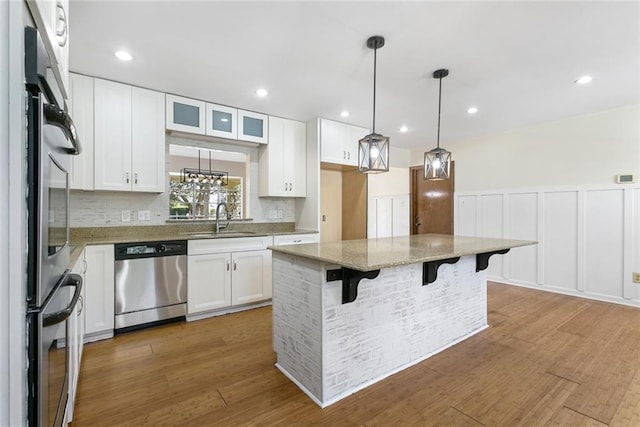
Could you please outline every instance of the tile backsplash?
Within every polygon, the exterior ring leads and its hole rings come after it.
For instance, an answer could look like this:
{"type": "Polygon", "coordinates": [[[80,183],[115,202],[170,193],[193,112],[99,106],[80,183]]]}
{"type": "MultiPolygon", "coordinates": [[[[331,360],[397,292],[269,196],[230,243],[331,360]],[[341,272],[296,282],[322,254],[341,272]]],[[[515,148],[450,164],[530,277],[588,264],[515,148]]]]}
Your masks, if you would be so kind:
{"type": "MultiPolygon", "coordinates": [[[[162,225],[168,220],[169,212],[168,194],[92,191],[80,191],[72,190],[70,200],[71,210],[70,221],[71,227],[117,226],[162,225]],[[138,221],[138,211],[150,211],[149,221],[138,221]],[[122,211],[129,211],[130,222],[122,222],[122,211]]],[[[257,209],[252,209],[252,217],[254,222],[295,222],[295,204],[294,199],[265,199],[259,198],[257,209]]]]}

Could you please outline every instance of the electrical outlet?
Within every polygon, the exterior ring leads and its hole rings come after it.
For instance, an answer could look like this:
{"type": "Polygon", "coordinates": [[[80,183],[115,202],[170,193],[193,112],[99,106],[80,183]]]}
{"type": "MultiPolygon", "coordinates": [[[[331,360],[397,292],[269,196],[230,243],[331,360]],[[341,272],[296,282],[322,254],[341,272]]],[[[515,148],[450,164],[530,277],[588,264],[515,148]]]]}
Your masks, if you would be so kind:
{"type": "Polygon", "coordinates": [[[150,211],[148,210],[142,210],[138,211],[138,220],[141,221],[149,221],[150,219],[150,211]]]}
{"type": "Polygon", "coordinates": [[[277,216],[277,212],[276,210],[273,210],[269,211],[269,219],[277,219],[278,215],[277,216]]]}
{"type": "Polygon", "coordinates": [[[636,283],[640,284],[640,273],[633,273],[632,276],[633,282],[636,283]]]}
{"type": "Polygon", "coordinates": [[[131,211],[127,210],[122,210],[121,213],[121,221],[124,222],[129,222],[131,219],[131,211]]]}

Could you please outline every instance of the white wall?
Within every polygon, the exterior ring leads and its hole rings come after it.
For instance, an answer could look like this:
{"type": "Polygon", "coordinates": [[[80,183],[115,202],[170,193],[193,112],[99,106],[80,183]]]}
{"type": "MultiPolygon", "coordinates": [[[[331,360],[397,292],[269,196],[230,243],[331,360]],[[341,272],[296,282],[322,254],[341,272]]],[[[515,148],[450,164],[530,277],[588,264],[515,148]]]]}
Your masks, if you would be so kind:
{"type": "MultiPolygon", "coordinates": [[[[454,224],[455,234],[537,240],[538,246],[514,249],[504,257],[492,257],[488,271],[489,278],[513,284],[632,305],[640,305],[640,285],[632,283],[631,272],[640,272],[640,184],[615,184],[615,174],[634,174],[640,179],[640,105],[632,105],[594,113],[548,122],[473,139],[444,144],[456,162],[454,224]]],[[[413,151],[411,158],[412,164],[421,164],[423,152],[413,151]]]]}
{"type": "Polygon", "coordinates": [[[632,272],[640,272],[640,186],[604,186],[526,189],[495,192],[475,192],[455,193],[455,234],[533,240],[539,245],[512,249],[508,255],[492,257],[487,271],[489,279],[535,288],[640,307],[640,284],[632,283],[632,272]]]}
{"type": "MultiPolygon", "coordinates": [[[[445,148],[451,151],[456,164],[456,191],[476,191],[530,187],[576,186],[608,184],[613,183],[616,174],[640,173],[640,104],[638,104],[536,125],[478,138],[446,144],[445,148]]],[[[417,157],[420,153],[415,153],[412,161],[422,162],[417,157]]]]}

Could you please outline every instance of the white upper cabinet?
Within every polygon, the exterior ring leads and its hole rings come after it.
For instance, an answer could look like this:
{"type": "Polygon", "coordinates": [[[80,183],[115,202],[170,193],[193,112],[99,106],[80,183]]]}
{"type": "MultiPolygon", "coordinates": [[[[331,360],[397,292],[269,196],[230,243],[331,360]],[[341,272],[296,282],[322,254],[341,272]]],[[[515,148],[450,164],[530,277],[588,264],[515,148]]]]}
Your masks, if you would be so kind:
{"type": "Polygon", "coordinates": [[[95,160],[94,164],[95,190],[155,192],[165,192],[164,94],[113,82],[95,79],[95,160]]]}
{"type": "Polygon", "coordinates": [[[81,147],[81,152],[79,155],[71,156],[70,185],[70,189],[89,190],[94,190],[94,93],[94,79],[86,76],[71,73],[69,76],[69,100],[68,104],[71,116],[74,122],[80,143],[81,147]]]}
{"type": "Polygon", "coordinates": [[[238,134],[237,129],[237,120],[238,110],[235,108],[214,104],[206,103],[206,135],[232,139],[237,139],[238,134]]]}
{"type": "Polygon", "coordinates": [[[292,197],[306,197],[306,124],[301,122],[269,116],[269,144],[259,148],[259,170],[260,174],[259,187],[259,196],[292,197]]]}
{"type": "Polygon", "coordinates": [[[165,124],[164,119],[165,113],[164,94],[154,91],[133,87],[132,92],[132,144],[131,148],[132,164],[132,191],[147,192],[165,192],[165,124]]]}
{"type": "Polygon", "coordinates": [[[368,129],[326,119],[320,119],[320,132],[321,162],[332,163],[346,165],[357,166],[358,162],[358,141],[369,133],[368,129]]]}
{"type": "Polygon", "coordinates": [[[241,140],[263,144],[268,144],[268,116],[263,114],[242,110],[238,110],[238,139],[241,140]]]}
{"type": "Polygon", "coordinates": [[[69,21],[68,17],[69,7],[69,0],[27,0],[27,4],[42,38],[46,48],[53,60],[52,68],[55,76],[61,87],[62,94],[65,99],[69,98],[68,64],[69,54],[69,21]]]}
{"type": "Polygon", "coordinates": [[[206,121],[205,119],[206,107],[206,102],[167,94],[166,97],[166,128],[171,130],[206,135],[206,121]]]}

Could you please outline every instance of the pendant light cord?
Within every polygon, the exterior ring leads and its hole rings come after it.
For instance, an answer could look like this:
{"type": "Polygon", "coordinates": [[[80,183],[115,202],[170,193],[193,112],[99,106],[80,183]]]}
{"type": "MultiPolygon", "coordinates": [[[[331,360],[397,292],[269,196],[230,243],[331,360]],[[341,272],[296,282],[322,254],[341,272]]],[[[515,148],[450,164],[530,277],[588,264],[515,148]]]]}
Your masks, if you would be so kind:
{"type": "Polygon", "coordinates": [[[442,83],[442,77],[440,77],[439,80],[439,97],[438,114],[437,135],[437,148],[439,148],[440,130],[441,107],[441,103],[442,83]]]}
{"type": "Polygon", "coordinates": [[[375,133],[375,119],[376,97],[376,80],[377,58],[377,48],[375,48],[374,51],[374,66],[373,87],[373,128],[372,133],[376,134],[375,133]]]}

